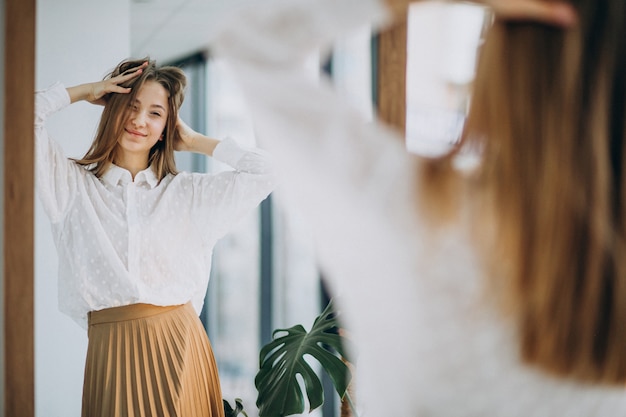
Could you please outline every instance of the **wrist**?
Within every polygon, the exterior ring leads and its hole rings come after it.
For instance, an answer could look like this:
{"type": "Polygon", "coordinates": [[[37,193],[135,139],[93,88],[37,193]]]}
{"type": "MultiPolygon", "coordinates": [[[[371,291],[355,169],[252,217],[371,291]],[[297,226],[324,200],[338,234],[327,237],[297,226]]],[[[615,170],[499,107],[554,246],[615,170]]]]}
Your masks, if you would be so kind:
{"type": "Polygon", "coordinates": [[[70,98],[70,103],[74,103],[78,101],[87,100],[91,92],[91,88],[89,84],[81,84],[76,86],[66,88],[67,91],[70,98]]]}
{"type": "Polygon", "coordinates": [[[203,154],[208,156],[212,156],[216,146],[219,144],[219,140],[208,137],[200,134],[196,134],[193,139],[191,143],[191,147],[190,151],[197,153],[203,154]]]}

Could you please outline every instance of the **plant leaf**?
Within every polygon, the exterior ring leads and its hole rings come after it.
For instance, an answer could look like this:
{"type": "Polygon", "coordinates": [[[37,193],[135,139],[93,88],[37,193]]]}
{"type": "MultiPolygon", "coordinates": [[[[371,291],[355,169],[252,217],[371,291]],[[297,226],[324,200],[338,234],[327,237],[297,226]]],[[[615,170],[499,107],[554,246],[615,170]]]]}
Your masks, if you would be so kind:
{"type": "Polygon", "coordinates": [[[225,417],[236,417],[240,414],[241,414],[246,417],[248,416],[244,409],[242,401],[240,398],[236,398],[235,400],[235,404],[236,406],[234,410],[227,400],[223,399],[224,410],[225,412],[225,417]]]}
{"type": "Polygon", "coordinates": [[[277,329],[273,335],[274,339],[262,348],[260,354],[260,369],[255,379],[258,392],[257,404],[260,417],[283,417],[304,412],[304,394],[297,378],[299,374],[303,381],[305,391],[310,407],[309,412],[323,404],[324,396],[322,385],[319,378],[306,360],[306,356],[310,355],[318,361],[330,377],[340,397],[344,396],[351,377],[350,370],[342,360],[346,356],[341,337],[338,333],[339,326],[331,302],[315,321],[308,334],[302,325],[297,325],[287,329],[277,329]]]}

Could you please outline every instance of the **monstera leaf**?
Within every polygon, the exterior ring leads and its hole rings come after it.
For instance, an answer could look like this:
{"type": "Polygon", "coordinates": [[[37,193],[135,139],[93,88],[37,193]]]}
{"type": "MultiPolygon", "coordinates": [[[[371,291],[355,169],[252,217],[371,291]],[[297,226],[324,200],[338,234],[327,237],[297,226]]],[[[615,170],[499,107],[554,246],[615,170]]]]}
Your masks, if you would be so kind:
{"type": "Polygon", "coordinates": [[[304,410],[304,394],[296,376],[301,375],[310,407],[309,412],[323,404],[324,396],[322,385],[319,378],[304,357],[310,355],[318,361],[330,377],[339,396],[343,398],[351,378],[351,373],[342,358],[347,360],[339,330],[337,319],[333,311],[331,302],[315,321],[309,333],[300,325],[274,331],[272,341],[263,347],[260,353],[260,369],[254,381],[258,391],[257,405],[260,417],[282,417],[294,414],[301,414],[304,410]]]}
{"type": "Polygon", "coordinates": [[[229,402],[227,400],[223,399],[223,404],[225,413],[225,417],[238,417],[241,413],[244,417],[248,417],[248,415],[243,409],[243,404],[241,399],[237,398],[235,400],[235,408],[233,409],[229,402]]]}

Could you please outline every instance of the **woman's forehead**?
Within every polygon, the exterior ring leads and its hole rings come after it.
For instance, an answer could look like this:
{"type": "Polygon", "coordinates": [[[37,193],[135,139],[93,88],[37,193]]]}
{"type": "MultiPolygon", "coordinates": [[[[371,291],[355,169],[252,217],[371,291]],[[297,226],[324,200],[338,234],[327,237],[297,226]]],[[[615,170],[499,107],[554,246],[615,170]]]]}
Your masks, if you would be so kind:
{"type": "Polygon", "coordinates": [[[143,105],[152,106],[158,106],[167,109],[168,107],[169,92],[159,83],[151,80],[143,83],[137,92],[135,99],[143,105]]]}

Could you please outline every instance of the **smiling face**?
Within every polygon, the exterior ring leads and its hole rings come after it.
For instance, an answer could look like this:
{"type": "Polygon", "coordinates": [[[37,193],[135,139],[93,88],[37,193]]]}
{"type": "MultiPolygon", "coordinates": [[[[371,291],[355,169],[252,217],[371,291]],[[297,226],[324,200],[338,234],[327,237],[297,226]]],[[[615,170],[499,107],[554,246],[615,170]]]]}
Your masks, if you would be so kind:
{"type": "Polygon", "coordinates": [[[154,81],[147,81],[140,88],[134,100],[129,104],[128,117],[124,125],[124,130],[118,139],[117,156],[119,160],[126,160],[139,158],[147,163],[150,150],[162,137],[166,125],[168,113],[168,93],[162,85],[154,81]]]}

